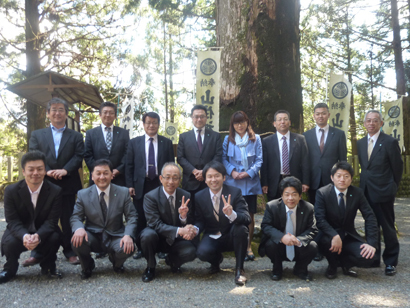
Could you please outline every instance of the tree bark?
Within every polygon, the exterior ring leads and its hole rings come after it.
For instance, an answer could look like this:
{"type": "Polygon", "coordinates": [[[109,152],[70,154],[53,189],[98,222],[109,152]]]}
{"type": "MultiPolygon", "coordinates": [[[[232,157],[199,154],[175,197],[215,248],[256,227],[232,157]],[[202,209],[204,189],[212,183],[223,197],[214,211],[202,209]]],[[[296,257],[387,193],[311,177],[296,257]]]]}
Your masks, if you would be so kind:
{"type": "MultiPolygon", "coordinates": [[[[38,6],[39,2],[36,0],[25,0],[25,13],[26,21],[25,25],[26,45],[26,69],[25,76],[28,78],[41,72],[40,57],[39,59],[40,41],[39,18],[38,6]]],[[[27,149],[32,131],[45,127],[45,117],[46,109],[35,104],[27,100],[27,149]]]]}
{"type": "Polygon", "coordinates": [[[220,99],[221,103],[220,130],[228,130],[231,113],[241,109],[249,116],[252,126],[257,133],[261,133],[275,130],[272,126],[274,113],[281,108],[287,110],[291,113],[292,131],[303,132],[303,118],[302,93],[300,72],[299,29],[300,1],[295,0],[217,0],[217,47],[223,47],[221,61],[221,82],[220,99]]]}

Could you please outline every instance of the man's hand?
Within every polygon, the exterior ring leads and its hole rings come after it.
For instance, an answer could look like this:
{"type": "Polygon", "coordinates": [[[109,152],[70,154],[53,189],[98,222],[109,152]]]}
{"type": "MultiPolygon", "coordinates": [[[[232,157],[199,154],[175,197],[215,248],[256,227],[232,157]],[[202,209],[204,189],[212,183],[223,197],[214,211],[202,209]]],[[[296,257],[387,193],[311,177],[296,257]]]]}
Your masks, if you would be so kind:
{"type": "Polygon", "coordinates": [[[337,235],[333,237],[331,242],[331,246],[329,250],[332,252],[337,252],[339,255],[342,251],[342,241],[339,235],[337,235]]]}
{"type": "Polygon", "coordinates": [[[76,230],[73,236],[71,241],[74,247],[76,247],[76,248],[81,246],[83,242],[83,238],[84,239],[88,242],[88,237],[87,233],[84,228],[80,228],[76,230]]]}
{"type": "Polygon", "coordinates": [[[129,189],[129,193],[131,197],[134,196],[135,196],[135,188],[131,187],[129,188],[127,189],[129,189]]]}
{"type": "Polygon", "coordinates": [[[370,245],[368,244],[363,244],[359,247],[361,248],[361,253],[360,253],[363,258],[367,259],[371,259],[373,258],[376,251],[376,249],[370,245]]]}
{"type": "Polygon", "coordinates": [[[187,214],[189,210],[188,206],[187,206],[190,200],[189,198],[185,203],[185,196],[183,196],[181,205],[178,210],[179,214],[181,218],[181,219],[185,220],[187,218],[187,214]]]}
{"type": "Polygon", "coordinates": [[[309,189],[309,186],[304,184],[302,184],[302,192],[303,192],[307,193],[309,189]]]}
{"type": "Polygon", "coordinates": [[[246,172],[241,172],[240,174],[239,172],[238,179],[244,179],[250,177],[248,173],[246,172]]]}
{"type": "Polygon", "coordinates": [[[231,203],[231,196],[229,193],[228,197],[228,201],[226,201],[224,196],[222,194],[222,198],[224,205],[224,206],[222,210],[225,215],[230,216],[232,214],[233,210],[233,208],[230,203],[231,203]]]}
{"type": "Polygon", "coordinates": [[[299,240],[293,235],[289,233],[287,233],[282,237],[281,242],[287,246],[298,246],[299,244],[299,240]]]}
{"type": "Polygon", "coordinates": [[[63,169],[56,169],[54,170],[50,170],[47,172],[47,176],[54,178],[56,180],[60,180],[65,176],[68,174],[67,170],[63,169]]]}
{"type": "Polygon", "coordinates": [[[192,172],[197,180],[200,181],[204,181],[202,174],[202,170],[194,169],[192,172]]]}
{"type": "Polygon", "coordinates": [[[26,250],[30,250],[30,251],[34,249],[39,245],[40,241],[39,235],[37,234],[26,234],[23,239],[23,245],[28,249],[26,250]]]}
{"type": "Polygon", "coordinates": [[[128,235],[124,235],[120,242],[120,247],[122,248],[123,246],[124,253],[129,254],[134,251],[134,243],[132,238],[128,235]]]}
{"type": "Polygon", "coordinates": [[[267,194],[268,192],[268,186],[262,186],[262,190],[263,194],[267,194]]]}
{"type": "Polygon", "coordinates": [[[235,170],[233,170],[231,174],[232,178],[235,180],[239,179],[238,176],[239,176],[239,172],[238,172],[235,170]]]}
{"type": "Polygon", "coordinates": [[[197,229],[192,225],[187,225],[183,228],[179,228],[178,230],[178,234],[186,240],[192,240],[197,234],[197,229]]]}
{"type": "Polygon", "coordinates": [[[113,169],[112,178],[113,179],[121,173],[116,169],[113,169]]]}

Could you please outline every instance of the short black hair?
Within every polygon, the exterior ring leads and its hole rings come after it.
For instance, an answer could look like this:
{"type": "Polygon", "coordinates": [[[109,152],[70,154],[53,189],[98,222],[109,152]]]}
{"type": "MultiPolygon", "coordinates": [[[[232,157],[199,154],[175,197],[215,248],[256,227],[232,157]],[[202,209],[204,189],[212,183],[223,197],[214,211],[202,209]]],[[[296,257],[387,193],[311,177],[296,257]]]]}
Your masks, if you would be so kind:
{"type": "Polygon", "coordinates": [[[95,167],[100,166],[108,166],[111,172],[113,172],[113,167],[111,161],[107,159],[98,159],[94,164],[92,172],[94,171],[95,167]]]}
{"type": "Polygon", "coordinates": [[[220,162],[213,160],[206,164],[202,171],[202,175],[204,179],[206,178],[206,174],[207,172],[210,168],[214,169],[220,173],[224,176],[226,176],[227,172],[225,166],[220,162]]]}
{"type": "Polygon", "coordinates": [[[293,176],[292,176],[284,178],[279,184],[279,189],[281,197],[283,193],[286,188],[291,187],[295,188],[299,195],[303,194],[302,193],[302,184],[300,180],[293,176]]]}
{"type": "Polygon", "coordinates": [[[99,109],[99,113],[100,115],[104,107],[109,107],[114,109],[115,115],[117,115],[117,107],[116,105],[112,103],[107,101],[108,102],[104,102],[100,105],[99,109]]]}
{"type": "Polygon", "coordinates": [[[327,104],[325,103],[320,103],[316,104],[314,108],[314,113],[316,109],[321,108],[326,108],[329,112],[329,108],[327,104]]]}
{"type": "Polygon", "coordinates": [[[47,109],[47,113],[50,113],[51,106],[54,104],[63,104],[66,112],[66,115],[68,115],[69,108],[68,103],[64,100],[60,98],[56,97],[54,97],[48,102],[47,106],[46,111],[47,109]]]}
{"type": "Polygon", "coordinates": [[[158,120],[158,124],[160,124],[160,119],[159,115],[155,112],[148,112],[144,114],[142,120],[145,125],[145,123],[146,117],[150,117],[158,120]]]}
{"type": "Polygon", "coordinates": [[[194,111],[197,110],[201,110],[205,111],[206,116],[207,114],[207,107],[203,105],[195,105],[191,110],[191,118],[192,116],[194,111]]]}
{"type": "Polygon", "coordinates": [[[46,166],[46,158],[44,153],[37,150],[26,153],[22,156],[21,161],[21,165],[22,169],[25,169],[25,164],[26,166],[27,162],[41,160],[44,162],[44,166],[46,166]]]}
{"type": "Polygon", "coordinates": [[[331,170],[331,176],[333,177],[335,173],[339,170],[344,170],[349,172],[352,178],[353,178],[354,174],[354,171],[352,166],[346,161],[340,161],[333,165],[333,166],[331,170]]]}
{"type": "Polygon", "coordinates": [[[288,115],[289,121],[290,119],[290,113],[286,110],[279,110],[275,112],[274,117],[274,121],[276,121],[276,116],[281,113],[284,113],[288,115]]]}

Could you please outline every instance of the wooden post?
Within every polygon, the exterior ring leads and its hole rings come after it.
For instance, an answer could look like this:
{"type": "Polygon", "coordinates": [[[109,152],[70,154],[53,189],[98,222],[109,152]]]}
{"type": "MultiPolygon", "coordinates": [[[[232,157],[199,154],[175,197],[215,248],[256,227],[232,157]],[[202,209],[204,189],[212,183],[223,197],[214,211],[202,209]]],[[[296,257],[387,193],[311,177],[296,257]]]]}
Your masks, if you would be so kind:
{"type": "Polygon", "coordinates": [[[0,182],[2,182],[3,178],[3,172],[2,174],[3,166],[3,151],[0,151],[0,182]]]}
{"type": "Polygon", "coordinates": [[[354,171],[354,175],[358,175],[360,174],[359,169],[359,162],[358,155],[354,155],[354,161],[353,165],[354,171]]]}
{"type": "Polygon", "coordinates": [[[18,153],[18,162],[17,166],[18,170],[18,180],[22,180],[24,177],[22,171],[21,165],[21,161],[22,157],[24,154],[25,153],[22,152],[18,153]]]}
{"type": "Polygon", "coordinates": [[[12,182],[12,174],[13,170],[12,165],[12,157],[10,156],[7,157],[8,164],[7,168],[8,172],[8,182],[12,182]]]}
{"type": "Polygon", "coordinates": [[[405,175],[409,175],[410,173],[410,155],[404,155],[404,160],[405,166],[404,171],[405,169],[405,175]]]}

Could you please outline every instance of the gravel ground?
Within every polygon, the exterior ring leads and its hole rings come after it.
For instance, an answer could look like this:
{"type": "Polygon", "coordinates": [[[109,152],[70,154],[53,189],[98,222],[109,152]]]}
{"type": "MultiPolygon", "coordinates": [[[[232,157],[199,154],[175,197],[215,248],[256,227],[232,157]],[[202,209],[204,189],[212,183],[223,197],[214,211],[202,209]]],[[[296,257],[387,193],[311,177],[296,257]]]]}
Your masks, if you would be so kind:
{"type": "MultiPolygon", "coordinates": [[[[377,306],[388,307],[410,307],[409,283],[410,279],[409,263],[410,247],[410,224],[409,199],[397,199],[396,204],[396,219],[400,234],[401,251],[397,276],[389,277],[384,275],[384,267],[369,269],[358,269],[359,277],[355,279],[342,274],[339,268],[339,277],[331,281],[324,277],[327,264],[326,260],[312,263],[309,268],[314,277],[313,281],[307,283],[292,275],[293,264],[284,261],[284,275],[282,281],[276,282],[270,280],[271,264],[268,258],[257,258],[254,262],[245,262],[245,269],[248,282],[245,287],[236,287],[233,274],[234,258],[226,258],[222,264],[222,272],[209,277],[206,269],[208,265],[198,260],[184,265],[182,274],[172,274],[162,259],[158,262],[156,279],[150,283],[142,283],[141,276],[146,264],[145,260],[128,259],[125,264],[126,274],[115,274],[107,258],[96,260],[96,268],[91,279],[83,281],[79,278],[80,266],[70,265],[65,259],[63,254],[59,250],[57,267],[65,274],[62,280],[53,280],[40,276],[39,265],[28,268],[20,268],[16,278],[5,284],[0,285],[0,307],[216,307],[373,307],[377,306]]],[[[0,236],[6,227],[4,219],[3,203],[0,203],[0,236]]],[[[21,255],[22,261],[30,255],[28,251],[21,255]]],[[[5,258],[1,256],[0,267],[4,264],[5,258]]],[[[258,216],[256,220],[260,223],[262,216],[258,216]]]]}

